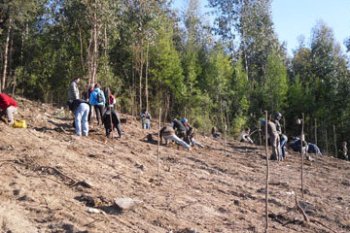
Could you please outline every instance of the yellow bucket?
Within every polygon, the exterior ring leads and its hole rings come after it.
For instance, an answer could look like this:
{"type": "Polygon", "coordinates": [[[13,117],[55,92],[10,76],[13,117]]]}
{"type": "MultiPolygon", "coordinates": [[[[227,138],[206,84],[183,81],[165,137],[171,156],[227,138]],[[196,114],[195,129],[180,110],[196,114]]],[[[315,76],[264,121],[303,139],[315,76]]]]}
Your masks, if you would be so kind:
{"type": "Polygon", "coordinates": [[[15,120],[14,124],[12,126],[15,128],[27,128],[27,125],[25,120],[15,120]]]}

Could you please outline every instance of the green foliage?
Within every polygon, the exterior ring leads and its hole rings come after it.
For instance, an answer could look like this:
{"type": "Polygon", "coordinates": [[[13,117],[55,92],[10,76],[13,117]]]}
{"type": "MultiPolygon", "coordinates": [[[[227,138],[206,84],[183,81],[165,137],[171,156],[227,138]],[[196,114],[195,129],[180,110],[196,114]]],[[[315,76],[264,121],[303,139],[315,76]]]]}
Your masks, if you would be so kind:
{"type": "MultiPolygon", "coordinates": [[[[347,122],[350,115],[350,79],[347,59],[334,39],[332,29],[320,22],[312,29],[311,42],[308,46],[301,42],[291,59],[287,59],[284,46],[278,40],[273,28],[270,0],[247,0],[243,1],[221,0],[210,0],[208,4],[218,10],[216,34],[203,22],[198,10],[199,0],[190,0],[188,9],[182,17],[169,8],[170,1],[142,1],[96,0],[94,5],[90,0],[35,0],[21,1],[7,0],[0,3],[1,11],[0,20],[3,26],[0,30],[1,54],[2,62],[5,46],[6,32],[12,27],[10,42],[12,47],[9,58],[8,90],[15,87],[17,93],[39,100],[64,104],[69,84],[74,77],[82,77],[81,88],[85,88],[91,74],[91,68],[95,60],[97,65],[97,80],[104,87],[109,86],[118,99],[118,110],[136,114],[140,99],[144,103],[146,98],[143,94],[148,93],[150,111],[155,118],[161,107],[166,121],[176,117],[187,117],[193,125],[208,132],[213,125],[223,130],[227,124],[230,134],[237,134],[246,126],[254,128],[258,119],[266,109],[270,112],[280,111],[287,120],[287,132],[292,136],[300,133],[294,122],[304,112],[307,134],[313,135],[313,119],[318,119],[323,130],[331,130],[334,125],[341,125],[337,136],[343,140],[349,140],[350,126],[347,122]],[[97,55],[94,51],[95,38],[97,43],[97,55]],[[97,38],[92,37],[96,25],[97,38]],[[146,88],[146,75],[148,79],[146,88]]],[[[319,143],[322,149],[325,145],[325,135],[323,131],[319,143]]],[[[2,72],[3,62],[0,66],[2,72]]]]}
{"type": "Polygon", "coordinates": [[[275,111],[281,111],[284,106],[288,89],[287,76],[286,68],[282,61],[276,53],[272,53],[268,56],[266,68],[266,72],[263,89],[263,99],[265,104],[265,109],[269,110],[270,112],[275,111]]]}

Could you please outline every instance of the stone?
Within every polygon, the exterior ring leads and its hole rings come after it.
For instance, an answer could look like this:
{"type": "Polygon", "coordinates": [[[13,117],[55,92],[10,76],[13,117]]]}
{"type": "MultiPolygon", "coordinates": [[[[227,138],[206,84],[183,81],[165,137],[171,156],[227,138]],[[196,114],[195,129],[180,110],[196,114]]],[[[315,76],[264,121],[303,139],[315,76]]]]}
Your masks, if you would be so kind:
{"type": "Polygon", "coordinates": [[[126,210],[134,208],[137,205],[142,204],[142,201],[139,200],[126,197],[127,198],[118,198],[114,200],[115,205],[122,210],[126,210]]]}

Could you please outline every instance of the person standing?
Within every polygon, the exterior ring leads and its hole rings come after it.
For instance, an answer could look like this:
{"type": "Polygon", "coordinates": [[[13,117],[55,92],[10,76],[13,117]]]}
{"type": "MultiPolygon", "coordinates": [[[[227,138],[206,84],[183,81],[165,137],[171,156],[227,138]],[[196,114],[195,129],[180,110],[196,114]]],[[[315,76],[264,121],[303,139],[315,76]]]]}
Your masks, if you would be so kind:
{"type": "Polygon", "coordinates": [[[79,96],[79,91],[78,84],[80,80],[79,76],[78,78],[77,76],[70,84],[68,91],[68,101],[73,101],[73,100],[81,98],[79,96]]]}
{"type": "Polygon", "coordinates": [[[280,139],[280,147],[282,159],[285,159],[285,147],[287,143],[288,139],[286,135],[282,133],[282,128],[280,122],[280,121],[282,118],[282,114],[279,112],[277,112],[275,113],[274,122],[276,126],[276,129],[279,135],[280,139]]]}
{"type": "Polygon", "coordinates": [[[343,155],[345,160],[349,160],[348,154],[347,143],[346,141],[343,141],[342,145],[342,149],[343,155]]]}
{"type": "Polygon", "coordinates": [[[115,110],[113,108],[109,107],[108,107],[106,111],[104,112],[102,120],[104,127],[105,127],[106,137],[109,138],[112,131],[115,129],[117,130],[120,139],[122,135],[121,122],[119,116],[115,110]]]}
{"type": "Polygon", "coordinates": [[[97,122],[98,125],[102,124],[102,120],[104,108],[106,101],[106,99],[104,93],[101,89],[101,87],[97,82],[94,87],[94,91],[90,94],[89,102],[92,107],[93,105],[95,110],[97,122]]]}
{"type": "Polygon", "coordinates": [[[73,112],[74,116],[75,131],[77,136],[88,136],[89,130],[88,117],[90,109],[90,105],[85,100],[77,99],[72,101],[73,100],[68,101],[68,103],[69,109],[73,112]]]}
{"type": "Polygon", "coordinates": [[[16,101],[11,97],[8,95],[4,93],[0,93],[0,107],[1,113],[0,111],[0,116],[5,115],[7,116],[8,122],[6,122],[10,125],[13,125],[14,121],[14,117],[13,116],[16,112],[17,114],[18,105],[16,101]]]}
{"type": "Polygon", "coordinates": [[[267,126],[268,128],[268,134],[270,139],[270,143],[272,147],[272,152],[271,159],[273,160],[277,160],[279,161],[283,159],[281,155],[280,148],[280,141],[279,134],[276,128],[276,124],[270,119],[268,122],[267,126]]]}
{"type": "Polygon", "coordinates": [[[144,111],[141,115],[141,117],[143,129],[150,129],[151,127],[151,116],[149,112],[148,111],[144,111]]]}

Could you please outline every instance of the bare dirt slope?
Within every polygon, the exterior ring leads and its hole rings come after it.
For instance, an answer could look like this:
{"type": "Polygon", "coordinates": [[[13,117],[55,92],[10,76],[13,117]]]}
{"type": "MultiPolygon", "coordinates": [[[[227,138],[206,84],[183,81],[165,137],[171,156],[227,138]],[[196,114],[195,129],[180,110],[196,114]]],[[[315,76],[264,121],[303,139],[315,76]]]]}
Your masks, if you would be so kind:
{"type": "MultiPolygon", "coordinates": [[[[0,122],[0,232],[24,233],[45,232],[171,232],[175,233],[204,232],[264,232],[265,224],[265,153],[263,148],[244,145],[230,139],[226,145],[222,139],[217,141],[205,136],[198,136],[198,140],[208,146],[204,149],[198,149],[188,152],[173,145],[169,147],[161,146],[157,158],[157,144],[146,143],[143,139],[147,132],[140,129],[139,123],[126,115],[122,115],[128,122],[122,126],[125,133],[124,138],[110,140],[105,144],[103,129],[94,127],[87,138],[75,139],[72,135],[71,120],[67,120],[63,111],[52,106],[20,99],[21,115],[29,124],[28,129],[13,129],[0,122]],[[137,203],[132,209],[122,210],[115,205],[114,200],[123,197],[133,198],[137,203]]],[[[350,163],[328,157],[318,158],[315,162],[305,161],[305,193],[302,199],[300,189],[300,155],[290,153],[286,162],[270,162],[269,232],[350,232],[350,163]],[[296,195],[300,207],[306,212],[309,222],[305,221],[301,211],[296,208],[296,195]]]]}

